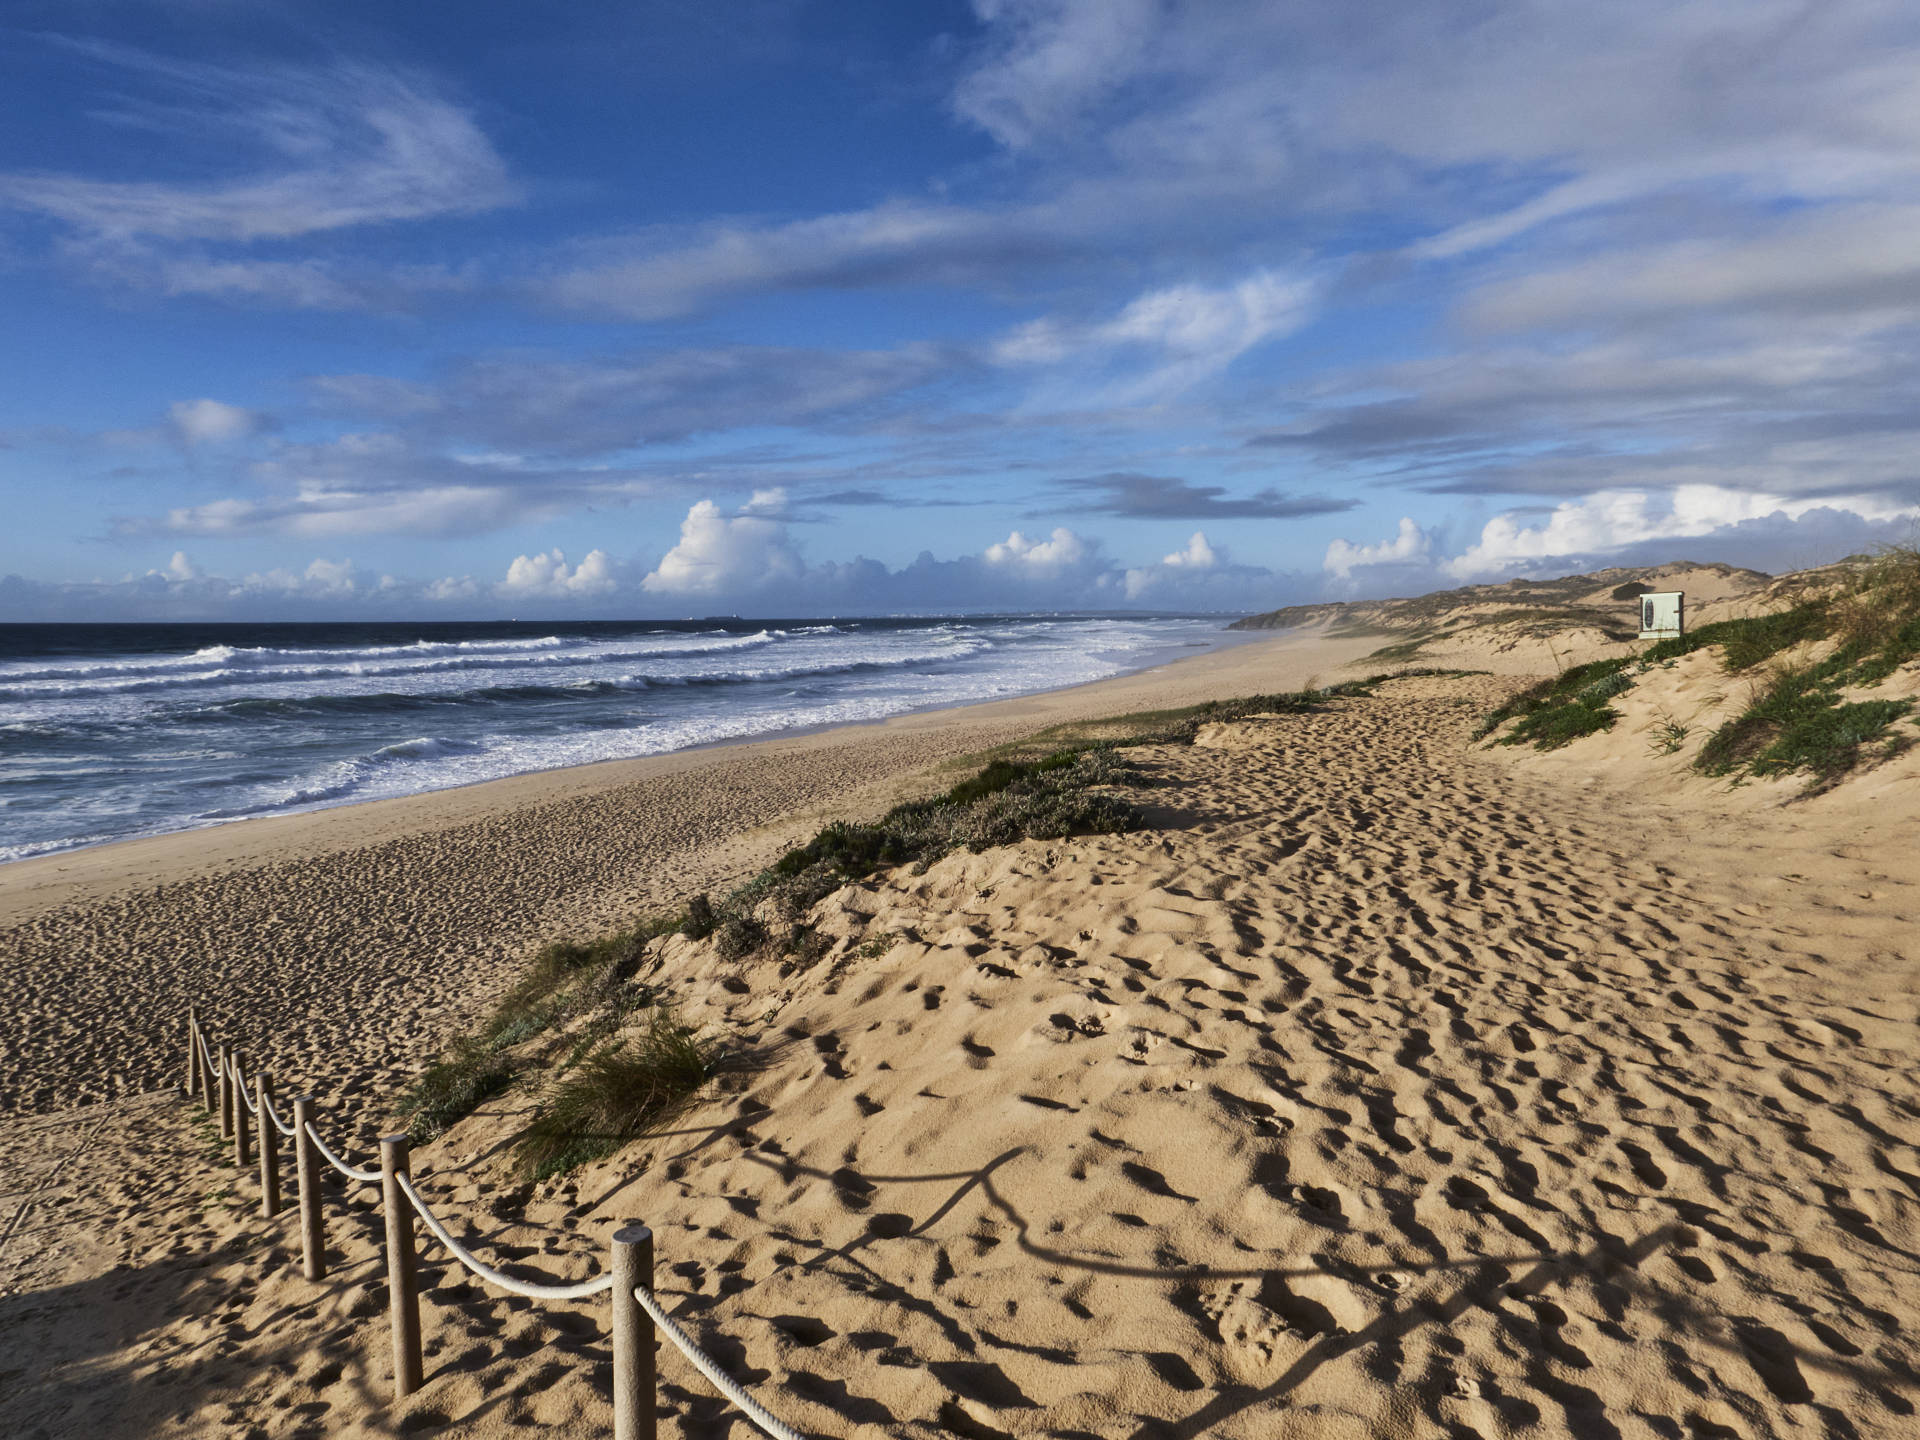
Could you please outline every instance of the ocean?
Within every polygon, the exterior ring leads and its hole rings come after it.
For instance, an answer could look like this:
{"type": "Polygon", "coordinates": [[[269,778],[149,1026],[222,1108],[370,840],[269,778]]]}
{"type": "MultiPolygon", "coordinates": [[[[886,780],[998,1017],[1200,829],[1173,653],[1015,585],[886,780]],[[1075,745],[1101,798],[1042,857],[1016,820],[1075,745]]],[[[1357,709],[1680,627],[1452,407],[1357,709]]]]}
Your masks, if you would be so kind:
{"type": "Polygon", "coordinates": [[[519,774],[1060,688],[1130,671],[1230,642],[1224,620],[1171,617],[1000,617],[576,623],[0,625],[0,862],[119,839],[468,784],[519,774]]]}

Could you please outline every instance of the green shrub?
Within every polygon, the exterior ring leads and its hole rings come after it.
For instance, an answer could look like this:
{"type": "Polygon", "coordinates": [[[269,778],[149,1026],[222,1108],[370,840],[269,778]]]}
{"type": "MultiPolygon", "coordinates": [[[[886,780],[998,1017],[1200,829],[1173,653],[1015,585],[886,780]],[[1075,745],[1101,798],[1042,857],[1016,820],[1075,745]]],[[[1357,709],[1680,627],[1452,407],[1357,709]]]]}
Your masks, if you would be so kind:
{"type": "Polygon", "coordinates": [[[1620,717],[1607,701],[1632,688],[1633,680],[1625,673],[1630,661],[1624,658],[1594,662],[1565,670],[1559,675],[1521,692],[1484,718],[1475,736],[1483,739],[1511,720],[1520,722],[1496,743],[1508,745],[1530,744],[1543,751],[1558,748],[1581,736],[1610,729],[1620,717]]]}
{"type": "Polygon", "coordinates": [[[514,1138],[515,1166],[528,1180],[541,1180],[610,1154],[684,1108],[715,1073],[721,1052],[663,1008],[656,1008],[645,1031],[591,1053],[548,1091],[538,1115],[514,1138]]]}

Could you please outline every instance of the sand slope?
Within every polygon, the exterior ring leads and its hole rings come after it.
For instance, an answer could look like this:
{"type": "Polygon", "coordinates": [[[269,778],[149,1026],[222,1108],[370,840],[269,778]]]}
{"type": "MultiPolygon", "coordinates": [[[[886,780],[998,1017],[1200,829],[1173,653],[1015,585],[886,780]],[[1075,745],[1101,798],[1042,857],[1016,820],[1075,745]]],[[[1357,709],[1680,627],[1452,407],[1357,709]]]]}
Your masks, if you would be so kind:
{"type": "MultiPolygon", "coordinates": [[[[665,1134],[539,1194],[514,1195],[498,1155],[514,1106],[479,1115],[421,1154],[420,1166],[465,1233],[552,1276],[585,1274],[615,1219],[643,1217],[660,1233],[660,1288],[714,1351],[793,1423],[822,1436],[1906,1436],[1920,1431],[1920,1129],[1914,965],[1920,846],[1910,792],[1880,795],[1864,845],[1838,791],[1809,808],[1718,810],[1711,788],[1655,794],[1582,784],[1467,741],[1479,712],[1510,681],[1408,680],[1321,713],[1214,726],[1192,747],[1141,751],[1157,827],[1134,835],[1012,847],[843,890],[820,907],[836,951],[797,977],[674,939],[652,958],[689,1013],[752,1041],[759,1060],[665,1134]]],[[[317,1288],[291,1268],[286,1227],[247,1216],[251,1184],[220,1197],[217,1164],[167,1178],[197,1127],[181,1107],[129,1100],[119,1133],[153,1136],[62,1172],[88,1240],[34,1268],[17,1245],[0,1246],[1,1317],[46,1324],[48,1376],[0,1392],[0,1430],[107,1435],[599,1434],[607,1422],[605,1349],[592,1307],[538,1312],[432,1269],[427,1389],[391,1410],[370,1213],[338,1226],[344,1270],[317,1288]],[[130,1318],[120,1330],[76,1331],[71,1318],[108,1293],[130,1318]]],[[[664,1357],[666,1434],[746,1435],[681,1363],[664,1357]]],[[[33,1175],[56,1165],[73,1125],[17,1121],[10,1144],[42,1136],[33,1175]]]]}

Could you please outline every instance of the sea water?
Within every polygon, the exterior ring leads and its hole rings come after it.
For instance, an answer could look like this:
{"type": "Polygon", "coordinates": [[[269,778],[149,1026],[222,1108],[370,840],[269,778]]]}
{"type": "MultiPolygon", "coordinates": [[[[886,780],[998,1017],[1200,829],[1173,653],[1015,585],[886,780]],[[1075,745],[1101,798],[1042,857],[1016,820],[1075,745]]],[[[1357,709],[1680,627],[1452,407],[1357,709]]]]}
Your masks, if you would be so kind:
{"type": "Polygon", "coordinates": [[[1080,684],[1227,642],[1223,620],[1172,617],[1011,617],[658,622],[204,625],[0,625],[0,862],[111,840],[456,786],[532,771],[638,756],[1080,684]]]}

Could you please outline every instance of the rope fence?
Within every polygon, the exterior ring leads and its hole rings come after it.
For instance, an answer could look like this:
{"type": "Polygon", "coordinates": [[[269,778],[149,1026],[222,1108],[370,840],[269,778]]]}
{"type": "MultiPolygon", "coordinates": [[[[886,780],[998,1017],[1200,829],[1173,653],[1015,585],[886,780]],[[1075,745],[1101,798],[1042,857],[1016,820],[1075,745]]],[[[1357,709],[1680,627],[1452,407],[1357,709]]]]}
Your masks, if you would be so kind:
{"type": "Polygon", "coordinates": [[[325,1229],[320,1187],[322,1161],[349,1183],[381,1186],[396,1399],[412,1394],[424,1382],[413,1222],[415,1216],[460,1265],[493,1288],[536,1301],[568,1301],[609,1294],[608,1328],[613,1350],[614,1440],[656,1440],[656,1333],[663,1333],[699,1373],[771,1440],[804,1440],[800,1434],[770,1413],[693,1341],[666,1311],[653,1291],[653,1233],[643,1224],[624,1224],[612,1234],[608,1271],[576,1284],[548,1284],[519,1280],[482,1262],[456,1238],[413,1183],[409,1139],[403,1134],[382,1136],[379,1169],[356,1167],[327,1144],[315,1126],[312,1095],[291,1097],[292,1121],[284,1120],[274,1106],[271,1078],[264,1070],[249,1075],[240,1052],[208,1045],[195,1010],[188,1010],[184,1090],[218,1118],[221,1140],[231,1144],[234,1163],[244,1170],[252,1166],[256,1130],[261,1215],[270,1219],[279,1213],[281,1140],[293,1142],[304,1276],[314,1282],[326,1276],[325,1229]]]}

